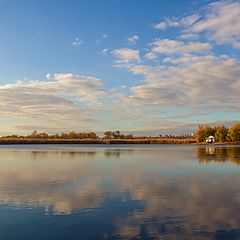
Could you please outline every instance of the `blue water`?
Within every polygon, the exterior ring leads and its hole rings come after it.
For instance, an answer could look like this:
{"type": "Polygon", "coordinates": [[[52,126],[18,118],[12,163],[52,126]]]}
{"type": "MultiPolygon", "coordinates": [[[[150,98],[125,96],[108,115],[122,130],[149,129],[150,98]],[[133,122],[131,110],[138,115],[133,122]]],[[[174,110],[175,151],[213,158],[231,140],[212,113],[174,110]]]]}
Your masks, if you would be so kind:
{"type": "Polygon", "coordinates": [[[240,239],[240,146],[229,146],[161,145],[33,145],[19,145],[17,146],[0,146],[0,240],[11,240],[41,239],[52,240],[103,239],[232,239],[240,239]]]}

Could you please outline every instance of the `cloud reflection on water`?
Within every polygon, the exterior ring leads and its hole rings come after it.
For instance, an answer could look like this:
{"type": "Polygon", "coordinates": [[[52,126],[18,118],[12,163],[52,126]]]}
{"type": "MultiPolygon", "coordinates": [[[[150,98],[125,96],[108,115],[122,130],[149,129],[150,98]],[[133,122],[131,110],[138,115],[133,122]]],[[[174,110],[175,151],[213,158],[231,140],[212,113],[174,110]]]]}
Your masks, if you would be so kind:
{"type": "Polygon", "coordinates": [[[238,213],[240,205],[240,193],[238,185],[240,178],[238,165],[225,166],[227,170],[223,172],[215,168],[215,165],[199,165],[198,161],[206,163],[213,161],[223,162],[230,161],[239,164],[240,160],[240,148],[234,147],[217,147],[213,149],[207,147],[168,146],[157,148],[131,148],[127,149],[107,148],[75,150],[71,151],[55,150],[43,151],[39,150],[25,151],[18,151],[0,150],[0,203],[14,204],[20,206],[24,204],[35,206],[53,207],[54,214],[69,214],[81,209],[96,209],[101,208],[106,200],[117,195],[123,201],[135,201],[143,203],[145,209],[128,212],[120,216],[114,216],[115,231],[113,235],[120,238],[135,238],[146,235],[161,239],[161,236],[168,236],[168,239],[176,239],[176,235],[181,239],[191,238],[198,239],[209,239],[209,233],[212,237],[219,231],[223,229],[227,231],[240,229],[240,217],[238,213]],[[126,198],[126,192],[130,193],[130,199],[126,198]]]}

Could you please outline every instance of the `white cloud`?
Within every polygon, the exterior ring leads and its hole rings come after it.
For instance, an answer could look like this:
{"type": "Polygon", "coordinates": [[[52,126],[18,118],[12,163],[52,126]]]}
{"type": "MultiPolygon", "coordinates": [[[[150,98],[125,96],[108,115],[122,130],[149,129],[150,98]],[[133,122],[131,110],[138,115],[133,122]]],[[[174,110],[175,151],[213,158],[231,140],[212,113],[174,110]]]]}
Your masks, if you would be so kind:
{"type": "Polygon", "coordinates": [[[107,96],[106,95],[106,91],[103,87],[103,85],[102,81],[98,79],[93,77],[83,76],[77,74],[67,73],[68,74],[62,73],[58,73],[54,75],[55,82],[49,83],[53,86],[54,90],[58,89],[62,94],[69,94],[69,96],[73,95],[71,96],[77,97],[88,103],[97,104],[101,104],[100,98],[107,96]]]}
{"type": "MultiPolygon", "coordinates": [[[[107,92],[103,87],[102,81],[93,77],[87,77],[69,73],[65,74],[59,73],[52,75],[53,80],[49,81],[39,81],[35,80],[26,82],[18,81],[15,83],[0,85],[0,104],[1,118],[16,117],[21,116],[31,118],[42,117],[46,119],[67,119],[74,120],[89,121],[91,114],[99,112],[100,110],[99,106],[102,104],[101,99],[106,97],[107,92]]],[[[50,77],[50,74],[46,75],[50,77]]]]}
{"type": "Polygon", "coordinates": [[[181,19],[179,22],[179,25],[184,27],[188,27],[192,25],[199,20],[200,16],[197,14],[192,14],[194,15],[190,15],[181,19]]]}
{"type": "Polygon", "coordinates": [[[157,54],[153,52],[150,52],[144,55],[145,60],[146,59],[149,60],[153,60],[157,59],[157,54]]]}
{"type": "Polygon", "coordinates": [[[159,23],[154,26],[156,29],[163,30],[167,28],[174,27],[178,27],[182,28],[182,33],[179,38],[186,39],[196,39],[200,33],[204,34],[204,37],[209,40],[214,41],[218,44],[231,44],[235,48],[240,48],[240,23],[239,19],[240,13],[240,1],[222,1],[212,2],[204,8],[199,10],[197,14],[190,15],[182,18],[167,18],[163,21],[159,23]]]}
{"type": "Polygon", "coordinates": [[[176,27],[180,25],[180,21],[176,18],[168,18],[167,20],[166,18],[166,23],[168,27],[176,27]]]}
{"type": "Polygon", "coordinates": [[[199,38],[199,34],[191,33],[184,33],[179,36],[181,39],[198,39],[199,38]]]}
{"type": "Polygon", "coordinates": [[[107,48],[104,49],[100,52],[104,55],[106,55],[109,51],[109,49],[107,48]]]}
{"type": "Polygon", "coordinates": [[[239,19],[240,13],[240,1],[218,1],[209,4],[204,8],[199,10],[197,14],[193,14],[182,18],[177,18],[173,17],[171,18],[167,18],[163,21],[155,25],[155,29],[163,30],[172,27],[177,27],[181,28],[182,33],[179,38],[186,39],[197,39],[200,33],[203,33],[205,38],[209,40],[214,41],[219,44],[231,44],[235,48],[240,48],[240,23],[239,19]]]}
{"type": "Polygon", "coordinates": [[[161,30],[165,30],[167,27],[168,26],[167,23],[163,22],[159,22],[161,23],[157,23],[154,27],[156,29],[161,30]]]}
{"type": "Polygon", "coordinates": [[[136,64],[127,66],[127,70],[135,74],[145,76],[145,83],[130,88],[131,94],[118,94],[120,101],[126,102],[127,106],[137,105],[142,106],[168,106],[170,105],[178,107],[203,107],[207,112],[207,109],[213,109],[217,106],[221,106],[220,109],[231,110],[239,110],[240,90],[238,87],[240,83],[240,62],[233,58],[226,56],[219,56],[219,57],[211,55],[200,56],[186,55],[182,55],[175,57],[167,58],[161,65],[157,66],[140,65],[136,64]]]}
{"type": "Polygon", "coordinates": [[[83,41],[78,38],[75,38],[72,43],[73,46],[79,46],[83,44],[83,41]]]}
{"type": "Polygon", "coordinates": [[[52,75],[49,73],[47,74],[46,75],[46,79],[51,79],[52,75]]]}
{"type": "Polygon", "coordinates": [[[178,18],[166,18],[165,21],[163,21],[154,25],[154,28],[160,30],[164,30],[171,27],[188,27],[195,23],[199,18],[199,16],[198,14],[194,14],[180,19],[178,18]]]}
{"type": "Polygon", "coordinates": [[[127,48],[123,48],[121,49],[115,49],[112,53],[117,57],[117,61],[115,62],[120,63],[124,63],[135,62],[139,62],[141,61],[140,54],[139,50],[136,50],[127,48]]]}
{"type": "Polygon", "coordinates": [[[153,42],[153,44],[154,46],[152,50],[154,52],[164,54],[181,54],[194,53],[198,53],[209,52],[212,48],[212,47],[209,43],[193,42],[185,43],[181,41],[179,41],[168,39],[158,39],[153,42]]]}
{"type": "Polygon", "coordinates": [[[240,23],[239,19],[240,13],[240,2],[221,1],[219,2],[212,3],[208,5],[207,10],[201,20],[195,23],[187,29],[188,32],[197,33],[205,32],[208,39],[216,41],[219,44],[232,44],[232,46],[236,48],[240,48],[240,23]]]}
{"type": "Polygon", "coordinates": [[[139,36],[137,35],[133,35],[128,38],[128,42],[134,44],[139,40],[139,36]]]}

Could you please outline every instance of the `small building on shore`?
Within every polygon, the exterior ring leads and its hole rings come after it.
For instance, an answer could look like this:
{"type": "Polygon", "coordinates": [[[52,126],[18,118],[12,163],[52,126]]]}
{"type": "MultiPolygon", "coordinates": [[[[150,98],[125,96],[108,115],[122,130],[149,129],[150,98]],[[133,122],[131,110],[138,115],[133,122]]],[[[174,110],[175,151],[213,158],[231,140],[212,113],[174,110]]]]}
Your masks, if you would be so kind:
{"type": "Polygon", "coordinates": [[[210,135],[210,136],[206,138],[206,143],[214,143],[215,141],[215,137],[214,137],[210,135]]]}

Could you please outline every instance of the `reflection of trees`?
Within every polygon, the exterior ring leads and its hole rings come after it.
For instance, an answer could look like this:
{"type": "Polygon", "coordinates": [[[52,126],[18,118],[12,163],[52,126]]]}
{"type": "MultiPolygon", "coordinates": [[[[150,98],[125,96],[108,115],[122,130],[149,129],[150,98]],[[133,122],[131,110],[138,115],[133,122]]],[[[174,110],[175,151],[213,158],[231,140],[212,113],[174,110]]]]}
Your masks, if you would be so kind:
{"type": "Polygon", "coordinates": [[[55,156],[53,157],[61,158],[73,156],[77,157],[92,156],[92,157],[97,153],[94,151],[75,151],[71,150],[67,151],[60,151],[54,150],[48,151],[34,150],[29,153],[35,158],[45,157],[47,155],[49,156],[51,154],[55,156]]]}
{"type": "Polygon", "coordinates": [[[132,149],[106,149],[104,153],[106,157],[114,157],[118,158],[121,156],[119,155],[127,154],[125,155],[132,154],[134,150],[132,149]]]}
{"type": "MultiPolygon", "coordinates": [[[[40,159],[40,157],[43,157],[47,155],[49,156],[50,154],[55,156],[53,157],[57,157],[62,158],[73,156],[78,157],[93,157],[96,155],[96,151],[90,151],[82,150],[84,151],[74,150],[63,151],[55,150],[46,151],[38,150],[32,150],[34,151],[29,151],[30,154],[35,158],[35,157],[40,159]]],[[[115,157],[119,158],[121,154],[122,155],[124,154],[128,155],[133,153],[134,149],[108,149],[104,150],[104,155],[107,157],[115,157]]]]}
{"type": "Polygon", "coordinates": [[[199,147],[201,148],[197,148],[197,157],[200,163],[208,163],[212,161],[221,162],[226,162],[230,161],[240,165],[240,148],[238,147],[199,147]]]}

